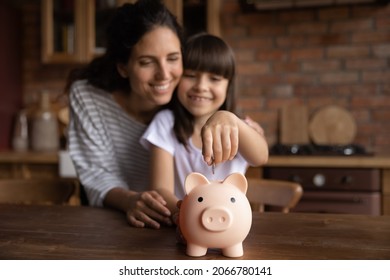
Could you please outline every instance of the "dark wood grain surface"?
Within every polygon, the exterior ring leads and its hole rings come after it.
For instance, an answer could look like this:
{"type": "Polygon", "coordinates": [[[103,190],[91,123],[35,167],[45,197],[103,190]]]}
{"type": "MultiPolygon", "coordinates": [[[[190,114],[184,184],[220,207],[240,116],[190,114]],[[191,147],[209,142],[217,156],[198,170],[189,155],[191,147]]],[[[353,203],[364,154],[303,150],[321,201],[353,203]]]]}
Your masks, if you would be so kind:
{"type": "MultiPolygon", "coordinates": [[[[56,206],[10,206],[0,205],[0,259],[89,259],[93,260],[102,259],[194,259],[185,255],[185,246],[177,243],[174,227],[165,227],[159,230],[134,228],[128,225],[123,214],[112,210],[88,207],[56,206]]],[[[390,216],[370,216],[331,214],[276,213],[254,214],[252,228],[244,244],[244,255],[241,259],[261,259],[268,260],[297,259],[304,260],[313,259],[317,260],[326,259],[390,259],[390,216]]],[[[208,250],[208,255],[197,259],[228,259],[221,255],[219,250],[208,250]]]]}

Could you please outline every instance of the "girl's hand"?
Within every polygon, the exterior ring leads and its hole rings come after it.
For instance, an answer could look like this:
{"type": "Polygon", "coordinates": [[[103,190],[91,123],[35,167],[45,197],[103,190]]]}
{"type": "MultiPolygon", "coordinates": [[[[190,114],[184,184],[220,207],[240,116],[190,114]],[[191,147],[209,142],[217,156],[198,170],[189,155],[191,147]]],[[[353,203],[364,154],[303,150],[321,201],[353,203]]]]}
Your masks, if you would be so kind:
{"type": "Polygon", "coordinates": [[[227,111],[217,111],[208,119],[201,132],[202,144],[202,153],[205,161],[208,165],[220,163],[234,158],[238,151],[238,147],[239,141],[238,142],[239,132],[238,124],[239,118],[234,114],[227,111]]]}
{"type": "Polygon", "coordinates": [[[128,207],[126,213],[127,219],[132,226],[137,227],[145,227],[147,226],[152,228],[159,229],[162,222],[163,223],[168,225],[172,225],[171,218],[171,214],[169,210],[166,206],[166,202],[158,192],[154,191],[148,191],[130,195],[128,202],[128,207]]]}

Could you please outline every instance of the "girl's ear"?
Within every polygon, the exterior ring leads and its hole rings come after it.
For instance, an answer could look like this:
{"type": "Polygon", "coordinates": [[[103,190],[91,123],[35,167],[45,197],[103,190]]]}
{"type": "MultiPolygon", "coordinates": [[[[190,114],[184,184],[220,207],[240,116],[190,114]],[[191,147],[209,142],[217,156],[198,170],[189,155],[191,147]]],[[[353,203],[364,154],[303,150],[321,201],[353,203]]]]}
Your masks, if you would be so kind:
{"type": "Polygon", "coordinates": [[[118,73],[119,73],[121,77],[126,78],[128,78],[128,73],[125,65],[121,63],[117,63],[116,65],[118,73]]]}

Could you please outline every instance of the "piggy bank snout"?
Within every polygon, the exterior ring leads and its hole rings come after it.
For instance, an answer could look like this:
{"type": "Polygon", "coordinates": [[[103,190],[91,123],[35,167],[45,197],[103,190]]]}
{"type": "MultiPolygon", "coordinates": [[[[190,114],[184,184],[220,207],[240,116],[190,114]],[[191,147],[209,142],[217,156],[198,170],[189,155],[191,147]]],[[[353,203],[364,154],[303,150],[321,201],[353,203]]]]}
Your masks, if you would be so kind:
{"type": "Polygon", "coordinates": [[[201,222],[204,227],[208,230],[217,232],[226,230],[231,227],[233,220],[233,216],[230,211],[229,209],[222,207],[211,207],[204,210],[201,216],[201,222]]]}

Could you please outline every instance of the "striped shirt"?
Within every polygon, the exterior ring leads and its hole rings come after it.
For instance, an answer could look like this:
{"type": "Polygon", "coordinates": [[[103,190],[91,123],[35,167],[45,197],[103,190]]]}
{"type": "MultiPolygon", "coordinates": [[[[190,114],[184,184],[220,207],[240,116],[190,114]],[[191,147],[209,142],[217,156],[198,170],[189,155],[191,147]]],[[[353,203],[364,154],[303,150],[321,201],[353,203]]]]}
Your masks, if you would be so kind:
{"type": "Polygon", "coordinates": [[[70,95],[70,122],[68,130],[68,148],[80,180],[85,189],[90,205],[97,206],[103,206],[103,200],[108,191],[116,187],[127,188],[136,191],[144,191],[148,188],[149,178],[149,152],[142,147],[139,141],[147,126],[133,119],[119,106],[110,93],[89,84],[84,80],[74,82],[71,88],[70,95]]]}

